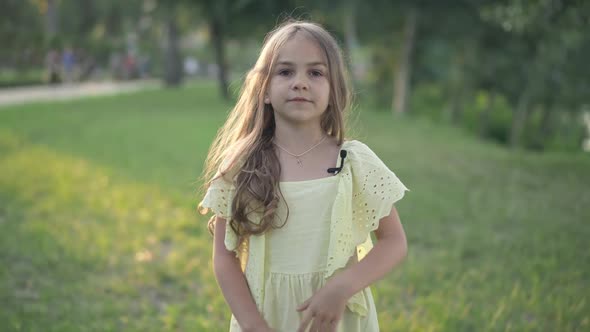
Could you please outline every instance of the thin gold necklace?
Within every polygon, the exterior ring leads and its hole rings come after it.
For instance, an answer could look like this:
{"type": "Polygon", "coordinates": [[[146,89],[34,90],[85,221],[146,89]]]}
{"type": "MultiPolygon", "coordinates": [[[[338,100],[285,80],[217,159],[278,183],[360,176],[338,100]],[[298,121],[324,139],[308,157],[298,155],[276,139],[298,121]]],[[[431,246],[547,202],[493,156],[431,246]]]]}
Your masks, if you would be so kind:
{"type": "Polygon", "coordinates": [[[300,154],[294,154],[290,152],[280,145],[274,140],[273,141],[274,144],[281,149],[290,155],[294,157],[295,157],[297,162],[300,167],[304,167],[300,158],[301,157],[311,151],[322,143],[327,137],[328,136],[324,136],[320,141],[310,148],[304,152],[300,154]]]}

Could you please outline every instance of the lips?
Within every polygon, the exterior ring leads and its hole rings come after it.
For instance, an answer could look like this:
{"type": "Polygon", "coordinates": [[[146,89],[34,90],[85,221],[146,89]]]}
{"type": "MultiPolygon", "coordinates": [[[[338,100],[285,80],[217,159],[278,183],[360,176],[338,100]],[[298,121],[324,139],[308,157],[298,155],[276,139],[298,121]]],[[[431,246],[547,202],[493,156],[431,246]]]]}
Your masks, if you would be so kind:
{"type": "Polygon", "coordinates": [[[311,102],[311,101],[305,98],[301,97],[298,97],[290,99],[287,101],[294,102],[311,102]]]}

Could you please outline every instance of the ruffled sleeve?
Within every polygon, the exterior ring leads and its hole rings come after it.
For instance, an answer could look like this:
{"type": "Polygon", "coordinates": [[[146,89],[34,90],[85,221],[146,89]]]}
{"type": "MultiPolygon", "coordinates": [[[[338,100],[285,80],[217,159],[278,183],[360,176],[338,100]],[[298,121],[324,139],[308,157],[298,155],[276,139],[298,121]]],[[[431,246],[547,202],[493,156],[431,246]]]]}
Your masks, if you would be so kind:
{"type": "MultiPolygon", "coordinates": [[[[234,232],[229,223],[233,215],[231,207],[236,191],[234,184],[228,179],[234,177],[226,174],[225,176],[216,178],[210,185],[200,205],[203,208],[211,209],[216,215],[226,219],[225,246],[228,250],[234,251],[240,262],[240,266],[246,277],[250,291],[256,303],[258,310],[262,311],[264,294],[265,256],[265,234],[257,235],[252,235],[241,238],[234,232]]],[[[252,222],[259,222],[255,218],[252,222]]],[[[254,218],[259,217],[255,213],[254,218]]]]}
{"type": "Polygon", "coordinates": [[[362,143],[355,141],[355,145],[350,154],[350,159],[352,175],[352,213],[353,241],[357,246],[358,260],[362,259],[372,247],[370,233],[378,229],[380,219],[390,215],[393,205],[402,198],[408,189],[400,180],[369,147],[362,143]]]}
{"type": "Polygon", "coordinates": [[[216,215],[227,220],[224,244],[228,250],[233,251],[238,255],[239,243],[237,235],[230,226],[229,223],[232,217],[232,211],[231,207],[235,192],[235,188],[233,184],[224,177],[219,177],[212,181],[203,199],[200,204],[201,207],[213,211],[215,215],[216,215]]]}
{"type": "MultiPolygon", "coordinates": [[[[330,277],[337,271],[346,267],[353,260],[361,261],[373,247],[370,233],[378,228],[380,219],[389,215],[395,202],[401,199],[408,189],[398,178],[376,155],[369,147],[358,141],[346,141],[341,149],[348,151],[342,170],[338,175],[340,177],[337,193],[332,210],[331,228],[326,278],[330,277]]],[[[349,299],[346,307],[362,316],[367,315],[367,300],[362,290],[349,299]]]]}

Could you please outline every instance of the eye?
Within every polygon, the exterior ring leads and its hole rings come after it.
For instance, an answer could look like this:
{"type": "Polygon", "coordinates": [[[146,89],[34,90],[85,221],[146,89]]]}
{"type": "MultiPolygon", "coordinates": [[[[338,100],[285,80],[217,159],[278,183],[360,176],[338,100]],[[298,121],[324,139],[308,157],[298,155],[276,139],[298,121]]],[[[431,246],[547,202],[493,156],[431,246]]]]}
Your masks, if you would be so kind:
{"type": "Polygon", "coordinates": [[[292,70],[286,69],[281,69],[277,72],[279,76],[289,76],[292,72],[292,70]]]}
{"type": "Polygon", "coordinates": [[[324,76],[323,72],[320,70],[313,70],[310,72],[311,76],[318,77],[324,76]]]}

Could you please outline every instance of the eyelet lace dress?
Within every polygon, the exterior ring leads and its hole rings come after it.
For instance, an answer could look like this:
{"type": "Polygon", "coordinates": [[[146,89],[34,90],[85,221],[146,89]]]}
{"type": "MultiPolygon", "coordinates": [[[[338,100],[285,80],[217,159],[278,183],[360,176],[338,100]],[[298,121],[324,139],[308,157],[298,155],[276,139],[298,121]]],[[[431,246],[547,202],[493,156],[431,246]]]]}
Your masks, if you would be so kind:
{"type": "MultiPolygon", "coordinates": [[[[340,270],[364,258],[373,246],[370,233],[378,228],[380,219],[390,214],[393,204],[402,198],[408,189],[366,145],[358,141],[345,141],[341,148],[348,152],[342,171],[337,175],[318,179],[293,182],[283,182],[279,184],[285,200],[279,204],[276,221],[280,226],[284,223],[288,208],[288,221],[280,228],[272,229],[261,235],[249,237],[240,242],[230,226],[226,226],[225,243],[226,248],[235,252],[240,261],[252,295],[258,309],[272,328],[279,332],[295,331],[304,313],[296,311],[296,307],[310,297],[326,283],[328,279],[340,270]]],[[[379,331],[376,311],[370,286],[353,295],[348,301],[344,314],[336,329],[340,332],[366,332],[379,331]]],[[[211,184],[201,204],[227,220],[231,219],[231,204],[235,190],[232,183],[220,177],[211,184]]],[[[237,332],[241,330],[233,314],[230,323],[230,332],[237,332]]]]}

